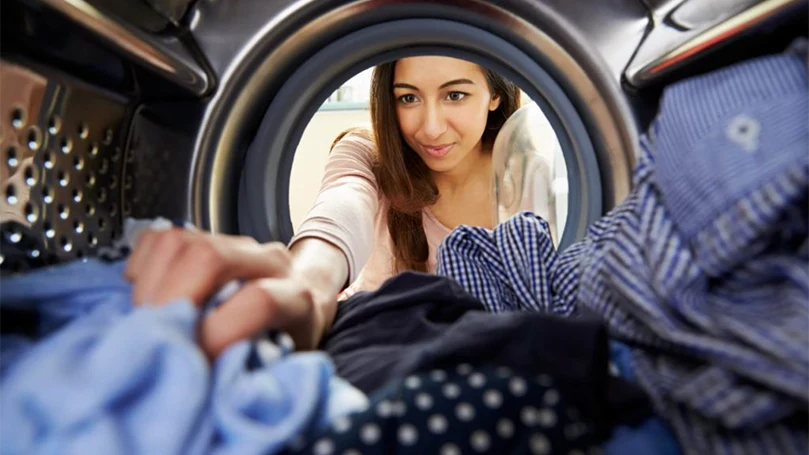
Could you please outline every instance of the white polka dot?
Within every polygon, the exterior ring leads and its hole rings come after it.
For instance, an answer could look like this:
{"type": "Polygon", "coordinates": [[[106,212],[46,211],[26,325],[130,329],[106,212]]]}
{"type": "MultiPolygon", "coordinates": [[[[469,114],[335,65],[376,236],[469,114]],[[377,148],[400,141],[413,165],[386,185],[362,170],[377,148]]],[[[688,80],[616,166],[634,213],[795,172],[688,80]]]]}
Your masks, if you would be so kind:
{"type": "Polygon", "coordinates": [[[443,392],[446,398],[451,399],[455,399],[460,395],[461,391],[459,386],[455,384],[451,383],[446,383],[443,388],[443,392]]]}
{"type": "Polygon", "coordinates": [[[552,379],[549,375],[545,374],[539,374],[537,378],[537,382],[541,385],[545,387],[551,387],[553,383],[552,379]]]}
{"type": "Polygon", "coordinates": [[[551,406],[555,406],[559,401],[560,396],[557,391],[553,389],[549,389],[549,390],[545,392],[543,399],[546,405],[551,406]]]}
{"type": "Polygon", "coordinates": [[[485,432],[481,430],[477,430],[471,435],[470,442],[474,450],[479,452],[483,452],[487,451],[490,446],[490,440],[489,435],[485,432]]]}
{"type": "Polygon", "coordinates": [[[556,414],[550,408],[544,408],[539,411],[539,423],[543,426],[547,428],[552,427],[556,424],[557,420],[556,414]]]}
{"type": "Polygon", "coordinates": [[[333,429],[336,433],[341,434],[347,432],[351,427],[351,420],[346,416],[342,416],[335,419],[333,423],[333,429]]]}
{"type": "Polygon", "coordinates": [[[480,388],[485,385],[486,379],[484,375],[478,372],[470,375],[468,381],[470,386],[474,388],[480,388]]]}
{"type": "Polygon", "coordinates": [[[418,389],[421,385],[421,380],[419,377],[415,376],[409,376],[405,381],[405,386],[410,389],[418,389]]]}
{"type": "Polygon", "coordinates": [[[544,435],[540,434],[536,434],[531,437],[530,442],[530,448],[532,453],[536,455],[544,455],[550,453],[551,449],[550,443],[544,435]]]}
{"type": "Polygon", "coordinates": [[[518,396],[518,397],[522,396],[526,393],[527,387],[526,383],[521,377],[516,377],[511,379],[509,383],[509,388],[513,395],[518,396]]]}
{"type": "Polygon", "coordinates": [[[463,364],[458,365],[456,370],[458,374],[464,375],[468,375],[472,372],[472,368],[471,365],[465,363],[461,363],[463,364]]]}
{"type": "Polygon", "coordinates": [[[433,370],[430,374],[430,376],[433,381],[440,382],[446,380],[447,376],[447,374],[445,370],[433,370]]]}
{"type": "Polygon", "coordinates": [[[356,449],[349,449],[345,451],[344,450],[343,455],[363,455],[361,454],[363,453],[356,449]]]}
{"type": "Polygon", "coordinates": [[[294,438],[293,439],[289,445],[290,449],[294,451],[300,451],[304,448],[306,444],[306,440],[303,435],[299,435],[294,438]]]}
{"type": "Polygon", "coordinates": [[[418,408],[425,411],[430,409],[433,405],[433,401],[432,397],[428,394],[422,392],[417,395],[415,399],[415,403],[418,408]]]}
{"type": "Polygon", "coordinates": [[[380,430],[379,426],[373,423],[368,423],[363,426],[360,433],[360,438],[365,444],[370,445],[375,444],[379,440],[380,436],[380,430]]]}
{"type": "Polygon", "coordinates": [[[585,453],[580,450],[575,449],[569,452],[568,451],[568,455],[585,455],[585,453]]]}
{"type": "Polygon", "coordinates": [[[461,452],[459,448],[455,445],[451,443],[448,443],[443,445],[440,450],[440,455],[461,455],[461,452]]]}
{"type": "Polygon", "coordinates": [[[378,416],[382,418],[386,418],[390,417],[393,413],[393,406],[391,402],[387,400],[382,400],[384,401],[379,402],[376,409],[378,416]]]}
{"type": "Polygon", "coordinates": [[[483,398],[484,404],[488,407],[492,409],[496,409],[500,407],[502,403],[502,395],[498,391],[494,390],[488,390],[484,393],[483,398]]]}
{"type": "Polygon", "coordinates": [[[316,442],[313,448],[314,455],[331,455],[334,451],[334,444],[332,440],[326,438],[322,438],[316,442]]]}
{"type": "Polygon", "coordinates": [[[466,403],[460,403],[456,408],[456,415],[459,420],[468,422],[474,418],[475,414],[474,408],[470,404],[466,403]]]}
{"type": "Polygon", "coordinates": [[[512,437],[514,433],[514,425],[510,420],[506,419],[500,419],[497,424],[497,431],[498,435],[502,438],[507,439],[512,437]]]}
{"type": "Polygon", "coordinates": [[[536,424],[537,418],[537,412],[535,408],[531,407],[524,407],[521,411],[521,420],[523,424],[530,427],[536,424]]]}
{"type": "Polygon", "coordinates": [[[511,371],[509,368],[505,367],[498,367],[495,371],[498,376],[505,378],[511,376],[511,371]]]}
{"type": "Polygon", "coordinates": [[[413,445],[417,442],[418,438],[418,433],[416,427],[410,424],[405,424],[400,427],[398,433],[398,439],[401,444],[407,446],[413,445]]]}
{"type": "Polygon", "coordinates": [[[444,416],[436,414],[430,417],[427,422],[428,429],[435,434],[443,434],[447,429],[448,424],[446,419],[444,416]]]}

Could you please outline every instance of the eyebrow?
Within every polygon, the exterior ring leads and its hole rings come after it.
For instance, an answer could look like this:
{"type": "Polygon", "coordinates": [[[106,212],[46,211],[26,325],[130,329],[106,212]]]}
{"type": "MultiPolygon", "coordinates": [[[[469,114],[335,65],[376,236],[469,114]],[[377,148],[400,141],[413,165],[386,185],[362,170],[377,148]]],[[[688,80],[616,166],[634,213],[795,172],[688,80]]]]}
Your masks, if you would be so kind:
{"type": "MultiPolygon", "coordinates": [[[[460,78],[462,79],[457,79],[446,82],[438,88],[441,89],[454,85],[468,84],[475,85],[475,84],[472,80],[464,78],[460,78]]],[[[404,83],[395,83],[393,87],[394,89],[399,88],[405,89],[409,89],[417,91],[420,89],[410,84],[404,83]]]]}

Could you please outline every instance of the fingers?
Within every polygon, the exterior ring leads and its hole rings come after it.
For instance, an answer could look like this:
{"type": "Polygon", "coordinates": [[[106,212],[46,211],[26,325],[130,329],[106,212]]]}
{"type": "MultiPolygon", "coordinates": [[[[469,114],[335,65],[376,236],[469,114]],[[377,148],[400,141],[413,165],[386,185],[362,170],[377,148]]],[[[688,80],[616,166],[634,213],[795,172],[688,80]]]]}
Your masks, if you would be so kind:
{"type": "Polygon", "coordinates": [[[160,304],[179,298],[190,298],[195,304],[199,305],[226,283],[234,279],[247,280],[257,278],[287,276],[292,260],[284,244],[259,245],[255,240],[246,237],[226,236],[214,236],[209,234],[176,229],[163,231],[148,231],[140,238],[127,264],[125,276],[134,283],[133,300],[136,305],[146,303],[160,304]]]}
{"type": "Polygon", "coordinates": [[[254,281],[246,285],[230,299],[207,316],[202,322],[200,329],[200,345],[210,358],[215,358],[232,343],[251,337],[264,330],[275,328],[283,328],[288,331],[298,345],[301,336],[310,331],[316,314],[311,293],[292,279],[264,279],[254,281]]]}
{"type": "Polygon", "coordinates": [[[133,282],[143,268],[145,262],[150,255],[148,252],[152,251],[152,246],[158,237],[158,231],[149,229],[142,233],[138,238],[128,259],[124,273],[124,277],[129,281],[133,282]]]}
{"type": "Polygon", "coordinates": [[[179,229],[161,231],[146,231],[139,239],[124,271],[127,279],[133,282],[133,300],[135,304],[163,304],[179,298],[190,298],[198,307],[228,282],[236,279],[249,282],[226,302],[205,317],[200,325],[200,344],[210,358],[214,358],[232,343],[271,328],[282,328],[292,336],[298,346],[307,347],[312,344],[313,327],[319,318],[311,291],[299,281],[290,277],[292,258],[285,245],[279,243],[262,245],[247,237],[219,236],[179,229]]]}
{"type": "Polygon", "coordinates": [[[187,297],[197,304],[201,304],[211,295],[218,291],[221,286],[234,279],[247,280],[268,277],[283,277],[287,275],[291,260],[284,246],[275,245],[263,246],[257,244],[252,245],[206,240],[188,243],[166,269],[150,300],[158,304],[167,302],[178,298],[187,297]]]}
{"type": "Polygon", "coordinates": [[[175,262],[175,258],[181,254],[186,245],[186,232],[179,230],[171,230],[166,232],[158,233],[153,231],[144,234],[145,236],[136,248],[134,253],[127,266],[128,277],[136,284],[133,288],[133,301],[136,306],[148,302],[154,302],[155,295],[159,289],[169,267],[175,262]]]}

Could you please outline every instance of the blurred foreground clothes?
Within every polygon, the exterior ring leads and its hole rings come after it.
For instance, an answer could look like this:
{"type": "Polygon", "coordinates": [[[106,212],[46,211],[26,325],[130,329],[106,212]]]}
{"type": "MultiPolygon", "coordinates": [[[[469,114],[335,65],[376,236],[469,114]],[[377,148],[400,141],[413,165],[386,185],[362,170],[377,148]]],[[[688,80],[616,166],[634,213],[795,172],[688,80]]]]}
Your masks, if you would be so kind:
{"type": "Polygon", "coordinates": [[[591,227],[586,238],[556,255],[545,223],[532,214],[521,213],[493,230],[459,227],[445,241],[439,250],[438,271],[451,277],[482,300],[490,311],[528,310],[559,314],[596,313],[607,323],[611,335],[631,347],[630,366],[635,379],[653,399],[658,413],[673,427],[685,453],[744,453],[801,454],[809,452],[807,413],[809,406],[809,241],[809,153],[809,95],[807,91],[806,40],[784,53],[755,59],[671,85],[664,91],[658,115],[641,142],[641,153],[633,177],[633,190],[626,200],[591,227]]]}
{"type": "Polygon", "coordinates": [[[290,337],[276,333],[265,339],[239,342],[227,349],[211,367],[196,343],[196,328],[201,312],[185,299],[159,307],[132,307],[130,285],[122,279],[123,264],[91,260],[38,270],[21,276],[4,279],[0,291],[0,308],[3,312],[4,330],[1,340],[3,362],[0,383],[0,454],[205,454],[209,453],[274,454],[296,437],[326,428],[337,417],[367,408],[368,397],[334,375],[333,365],[325,353],[294,353],[290,337]],[[13,324],[23,333],[10,333],[4,329],[13,324]]]}
{"type": "MultiPolygon", "coordinates": [[[[435,369],[411,375],[390,383],[371,397],[372,403],[366,411],[337,419],[330,429],[309,440],[291,445],[289,454],[403,455],[408,454],[433,454],[450,455],[473,454],[533,454],[542,455],[597,454],[601,452],[591,426],[561,392],[553,378],[547,375],[525,375],[504,367],[475,367],[462,362],[456,367],[435,369]]],[[[633,452],[651,455],[655,452],[633,452]]]]}

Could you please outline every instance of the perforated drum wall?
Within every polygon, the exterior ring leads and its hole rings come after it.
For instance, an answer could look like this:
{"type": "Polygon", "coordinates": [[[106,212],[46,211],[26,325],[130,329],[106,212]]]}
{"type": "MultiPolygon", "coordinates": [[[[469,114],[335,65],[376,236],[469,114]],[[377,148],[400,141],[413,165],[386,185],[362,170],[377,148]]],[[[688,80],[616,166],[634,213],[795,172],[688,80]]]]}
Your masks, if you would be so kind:
{"type": "Polygon", "coordinates": [[[132,183],[122,181],[125,131],[129,109],[125,98],[81,83],[65,75],[35,70],[4,59],[0,65],[0,84],[3,93],[0,99],[2,164],[0,168],[3,196],[0,202],[0,218],[4,247],[0,255],[0,267],[3,272],[20,271],[36,265],[93,255],[98,247],[109,243],[120,228],[122,217],[122,188],[132,183]]]}

